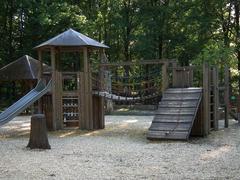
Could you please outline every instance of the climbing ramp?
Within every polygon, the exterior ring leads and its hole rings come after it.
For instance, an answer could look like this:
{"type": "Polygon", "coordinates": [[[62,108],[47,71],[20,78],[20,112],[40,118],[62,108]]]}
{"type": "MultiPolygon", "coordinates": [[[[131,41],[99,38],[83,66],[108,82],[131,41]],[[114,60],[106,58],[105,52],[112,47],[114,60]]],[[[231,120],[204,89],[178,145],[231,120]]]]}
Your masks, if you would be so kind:
{"type": "Polygon", "coordinates": [[[191,132],[192,127],[198,111],[202,97],[202,88],[170,88],[165,91],[162,98],[157,111],[150,127],[148,131],[147,138],[150,139],[166,139],[187,140],[191,132]]]}

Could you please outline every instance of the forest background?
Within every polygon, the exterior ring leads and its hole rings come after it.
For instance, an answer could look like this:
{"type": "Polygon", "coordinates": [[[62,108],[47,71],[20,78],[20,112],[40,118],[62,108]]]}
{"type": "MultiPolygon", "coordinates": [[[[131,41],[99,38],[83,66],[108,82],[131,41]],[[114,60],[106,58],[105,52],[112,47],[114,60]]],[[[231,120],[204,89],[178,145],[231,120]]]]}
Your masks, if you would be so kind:
{"type": "Polygon", "coordinates": [[[37,57],[33,48],[42,42],[70,28],[72,28],[111,47],[107,51],[107,55],[110,62],[131,61],[137,61],[141,59],[152,59],[170,58],[178,59],[180,65],[199,64],[206,62],[213,64],[223,65],[228,64],[231,68],[232,76],[232,80],[238,88],[240,84],[239,72],[240,68],[240,51],[239,12],[240,0],[123,0],[27,0],[1,0],[0,5],[0,68],[25,54],[37,57]]]}

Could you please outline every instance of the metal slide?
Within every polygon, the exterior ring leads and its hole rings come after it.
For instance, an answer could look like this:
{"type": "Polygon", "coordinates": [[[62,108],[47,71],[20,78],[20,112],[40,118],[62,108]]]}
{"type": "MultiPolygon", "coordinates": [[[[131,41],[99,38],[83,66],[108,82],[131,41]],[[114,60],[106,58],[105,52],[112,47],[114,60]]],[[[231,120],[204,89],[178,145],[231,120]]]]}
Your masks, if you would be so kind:
{"type": "Polygon", "coordinates": [[[34,89],[33,89],[28,93],[12,105],[0,114],[0,126],[1,126],[7,123],[28,107],[40,98],[45,94],[50,91],[52,83],[52,81],[51,79],[47,85],[44,84],[43,80],[40,80],[34,89]]]}

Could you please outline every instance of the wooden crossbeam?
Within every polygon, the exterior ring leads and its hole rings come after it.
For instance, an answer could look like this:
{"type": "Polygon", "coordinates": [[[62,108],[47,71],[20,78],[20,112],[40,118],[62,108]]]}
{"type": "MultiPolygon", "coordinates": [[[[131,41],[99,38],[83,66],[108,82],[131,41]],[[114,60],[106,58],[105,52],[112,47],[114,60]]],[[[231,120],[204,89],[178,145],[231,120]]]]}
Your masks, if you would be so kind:
{"type": "Polygon", "coordinates": [[[98,65],[101,66],[125,66],[140,65],[149,65],[153,64],[151,65],[158,64],[172,63],[176,63],[176,60],[174,59],[155,59],[151,60],[143,60],[136,62],[123,62],[107,63],[102,63],[98,65]]]}

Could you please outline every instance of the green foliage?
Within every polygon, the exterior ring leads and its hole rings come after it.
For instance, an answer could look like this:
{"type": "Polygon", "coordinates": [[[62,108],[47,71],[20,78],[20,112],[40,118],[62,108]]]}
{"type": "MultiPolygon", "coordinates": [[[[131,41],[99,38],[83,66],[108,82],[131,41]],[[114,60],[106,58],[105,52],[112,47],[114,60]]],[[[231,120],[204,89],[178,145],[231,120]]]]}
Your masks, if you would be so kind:
{"type": "Polygon", "coordinates": [[[237,0],[233,0],[230,4],[227,0],[215,0],[207,1],[197,0],[193,1],[165,0],[153,0],[149,1],[141,0],[58,0],[47,1],[43,0],[38,1],[34,0],[31,1],[25,0],[18,1],[14,0],[0,1],[0,67],[8,63],[25,54],[36,56],[36,52],[31,49],[42,42],[58,34],[71,27],[112,47],[107,52],[108,57],[110,62],[125,61],[137,61],[141,59],[175,58],[179,60],[180,64],[187,65],[193,61],[195,63],[202,63],[202,58],[212,63],[222,62],[226,61],[233,65],[234,58],[232,56],[233,51],[229,47],[237,45],[235,28],[237,30],[233,11],[237,0]]]}
{"type": "Polygon", "coordinates": [[[206,45],[205,43],[204,47],[197,57],[192,61],[192,64],[196,65],[200,65],[206,62],[211,65],[217,65],[221,66],[228,65],[233,67],[236,66],[236,58],[234,55],[234,48],[232,47],[226,47],[222,41],[218,42],[210,40],[206,45]]]}

